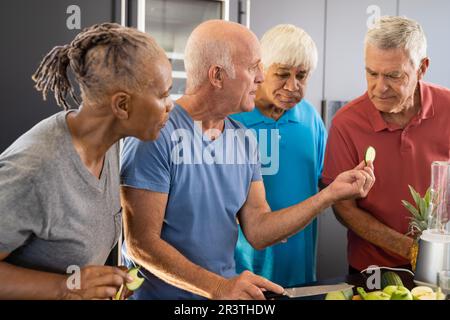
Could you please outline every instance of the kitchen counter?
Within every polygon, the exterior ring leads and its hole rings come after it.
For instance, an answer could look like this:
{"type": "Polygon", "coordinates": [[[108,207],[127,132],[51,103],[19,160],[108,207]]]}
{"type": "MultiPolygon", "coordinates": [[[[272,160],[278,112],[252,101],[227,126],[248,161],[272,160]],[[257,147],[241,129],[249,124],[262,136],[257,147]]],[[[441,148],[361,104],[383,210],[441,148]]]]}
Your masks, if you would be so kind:
{"type": "MultiPolygon", "coordinates": [[[[345,276],[328,279],[300,285],[293,287],[299,287],[321,285],[329,285],[341,283],[345,282],[349,284],[354,285],[353,292],[355,294],[357,294],[356,289],[358,287],[362,287],[368,291],[374,291],[368,289],[366,285],[367,279],[372,275],[367,273],[362,273],[358,274],[346,275],[345,276]]],[[[413,288],[416,286],[413,281],[413,277],[410,273],[402,271],[395,271],[400,277],[405,287],[411,290],[413,288]]],[[[325,300],[325,294],[321,295],[309,296],[305,297],[293,298],[286,297],[278,298],[280,300],[325,300]]]]}

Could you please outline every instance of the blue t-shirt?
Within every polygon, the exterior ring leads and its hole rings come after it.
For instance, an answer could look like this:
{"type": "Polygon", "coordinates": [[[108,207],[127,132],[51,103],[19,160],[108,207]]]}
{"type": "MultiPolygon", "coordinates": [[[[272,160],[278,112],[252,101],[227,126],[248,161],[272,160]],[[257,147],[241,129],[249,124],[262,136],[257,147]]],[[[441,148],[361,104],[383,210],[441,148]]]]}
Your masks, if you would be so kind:
{"type": "MultiPolygon", "coordinates": [[[[273,211],[288,207],[303,201],[318,192],[318,183],[322,170],[327,134],[321,119],[313,106],[303,99],[299,104],[284,113],[278,121],[265,116],[256,108],[251,112],[236,114],[231,117],[243,124],[248,128],[256,130],[260,148],[263,177],[267,200],[273,211]],[[279,150],[278,157],[276,150],[279,150]]],[[[238,273],[248,270],[265,277],[285,287],[316,281],[317,222],[315,218],[305,229],[291,237],[284,243],[277,244],[263,250],[256,250],[248,243],[240,230],[235,255],[236,264],[238,273]]]]}
{"type": "MultiPolygon", "coordinates": [[[[238,235],[236,215],[245,202],[250,188],[251,182],[262,179],[256,140],[252,133],[244,136],[246,129],[234,120],[226,118],[224,131],[216,140],[210,141],[202,132],[199,126],[182,107],[176,105],[166,125],[161,131],[159,138],[153,142],[144,142],[130,137],[125,140],[122,156],[121,181],[123,185],[168,194],[168,201],[161,233],[161,238],[178,250],[190,261],[210,271],[228,278],[236,275],[235,271],[234,250],[238,235]],[[249,136],[255,140],[255,147],[251,148],[248,141],[249,136]],[[231,153],[236,151],[234,159],[229,158],[231,153]]],[[[161,280],[145,269],[142,273],[146,280],[143,285],[132,295],[136,299],[199,299],[199,296],[172,286],[161,280]]],[[[134,263],[126,257],[126,248],[123,247],[126,262],[129,266],[134,263]]]]}

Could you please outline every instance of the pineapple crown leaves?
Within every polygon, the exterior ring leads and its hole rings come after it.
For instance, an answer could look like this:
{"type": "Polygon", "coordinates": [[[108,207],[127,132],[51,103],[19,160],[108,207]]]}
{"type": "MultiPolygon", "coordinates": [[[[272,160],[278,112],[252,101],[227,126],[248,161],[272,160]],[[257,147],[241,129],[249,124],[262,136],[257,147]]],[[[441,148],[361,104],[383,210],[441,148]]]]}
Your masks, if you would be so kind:
{"type": "Polygon", "coordinates": [[[412,186],[408,185],[411,195],[415,203],[415,206],[406,200],[402,200],[403,205],[411,214],[409,226],[409,233],[417,237],[421,234],[423,230],[427,229],[428,225],[428,210],[430,205],[431,199],[431,192],[429,187],[423,198],[412,186]]]}

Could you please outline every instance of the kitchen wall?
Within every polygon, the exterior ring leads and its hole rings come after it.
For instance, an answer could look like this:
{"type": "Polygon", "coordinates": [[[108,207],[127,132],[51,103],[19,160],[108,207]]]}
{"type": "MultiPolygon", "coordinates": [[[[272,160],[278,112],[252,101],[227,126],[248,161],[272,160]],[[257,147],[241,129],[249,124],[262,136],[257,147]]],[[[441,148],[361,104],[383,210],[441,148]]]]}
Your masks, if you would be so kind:
{"type": "Polygon", "coordinates": [[[61,110],[50,95],[47,102],[42,100],[40,93],[33,88],[34,84],[31,77],[44,55],[56,45],[65,44],[72,40],[79,31],[78,27],[83,28],[99,22],[120,21],[118,1],[110,0],[40,0],[36,1],[24,0],[16,0],[12,1],[0,1],[0,28],[1,32],[0,59],[0,94],[2,98],[0,109],[0,153],[22,134],[41,120],[61,110]]]}
{"type": "MultiPolygon", "coordinates": [[[[426,79],[450,88],[450,44],[449,40],[450,26],[450,1],[444,0],[250,0],[250,27],[260,37],[269,28],[280,23],[291,23],[302,27],[315,39],[319,53],[319,63],[309,83],[307,97],[316,107],[320,113],[321,100],[350,100],[362,94],[365,90],[363,55],[363,39],[366,29],[366,24],[374,12],[367,9],[379,7],[381,14],[400,14],[416,19],[422,24],[428,37],[431,65],[426,79]]],[[[67,21],[72,14],[65,12],[70,5],[77,5],[81,10],[81,28],[100,22],[109,21],[119,21],[118,1],[108,0],[41,0],[37,1],[23,0],[13,1],[0,1],[0,26],[2,43],[0,53],[0,92],[2,99],[0,110],[0,153],[19,136],[41,120],[60,110],[51,98],[46,102],[42,101],[40,95],[33,87],[31,76],[41,58],[56,44],[66,44],[80,31],[67,29],[67,21]]],[[[318,278],[327,278],[340,275],[346,272],[346,230],[338,224],[331,211],[327,210],[319,219],[318,278]]],[[[230,0],[230,20],[237,21],[238,0],[230,0]]]]}
{"type": "MultiPolygon", "coordinates": [[[[272,26],[282,23],[292,23],[306,30],[315,40],[319,53],[319,64],[310,81],[306,98],[312,102],[321,113],[321,100],[335,100],[346,101],[356,98],[366,91],[363,56],[363,42],[368,23],[378,9],[381,15],[404,15],[420,22],[427,35],[431,64],[425,79],[450,88],[450,20],[447,16],[450,12],[450,1],[446,0],[307,0],[251,0],[251,29],[260,37],[272,26]]],[[[318,279],[338,276],[347,272],[346,251],[346,230],[336,220],[329,208],[319,218],[318,271],[318,279]]]]}

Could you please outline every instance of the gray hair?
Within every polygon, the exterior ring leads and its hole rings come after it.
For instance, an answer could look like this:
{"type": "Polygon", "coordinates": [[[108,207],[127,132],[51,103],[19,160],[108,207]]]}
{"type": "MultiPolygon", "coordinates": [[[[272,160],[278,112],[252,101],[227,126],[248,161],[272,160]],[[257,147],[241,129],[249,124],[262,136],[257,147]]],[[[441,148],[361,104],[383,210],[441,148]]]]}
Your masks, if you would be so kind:
{"type": "Polygon", "coordinates": [[[423,30],[419,23],[409,18],[396,16],[382,16],[368,31],[365,38],[365,47],[369,44],[383,50],[394,49],[400,48],[405,50],[409,57],[415,68],[418,68],[422,60],[427,57],[427,41],[423,30]]]}
{"type": "Polygon", "coordinates": [[[262,62],[266,70],[273,64],[276,63],[294,67],[302,65],[308,70],[312,71],[316,68],[318,59],[318,54],[316,45],[312,38],[302,29],[290,24],[281,24],[272,28],[265,33],[261,39],[262,55],[262,62]]]}
{"type": "Polygon", "coordinates": [[[184,58],[185,68],[188,75],[187,80],[187,88],[194,90],[204,83],[208,77],[208,70],[213,65],[218,65],[224,68],[230,78],[235,78],[235,71],[233,63],[233,54],[231,42],[212,39],[208,39],[196,36],[188,39],[185,49],[185,56],[184,58]]]}

